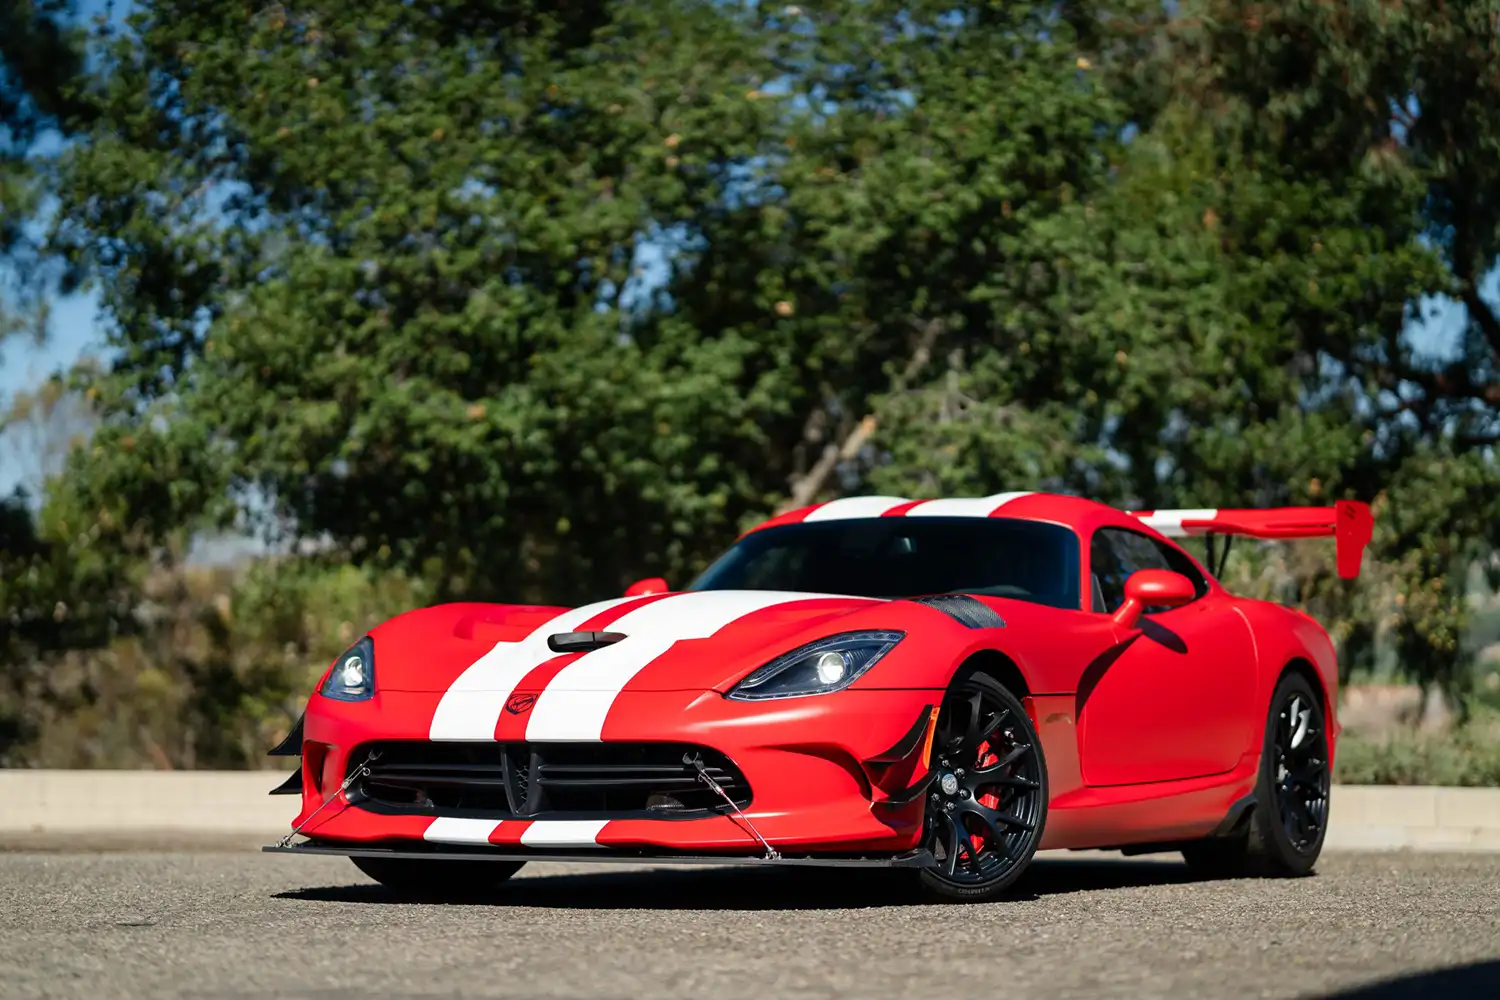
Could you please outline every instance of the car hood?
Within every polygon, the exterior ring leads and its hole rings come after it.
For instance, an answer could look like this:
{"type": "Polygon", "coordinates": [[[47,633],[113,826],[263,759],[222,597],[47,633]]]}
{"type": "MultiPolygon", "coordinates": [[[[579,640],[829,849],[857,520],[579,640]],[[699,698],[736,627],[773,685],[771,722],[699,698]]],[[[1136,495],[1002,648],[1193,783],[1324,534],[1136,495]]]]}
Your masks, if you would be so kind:
{"type": "Polygon", "coordinates": [[[463,676],[462,689],[469,691],[521,690],[531,673],[544,664],[564,666],[545,680],[548,690],[620,691],[627,682],[632,690],[726,689],[752,669],[804,643],[842,631],[883,627],[881,611],[891,602],[870,598],[772,591],[704,591],[611,600],[576,608],[477,604],[450,604],[408,612],[374,629],[376,690],[422,692],[447,691],[463,676]],[[625,635],[619,642],[585,653],[557,654],[547,646],[548,635],[574,631],[607,631],[625,635]]]}

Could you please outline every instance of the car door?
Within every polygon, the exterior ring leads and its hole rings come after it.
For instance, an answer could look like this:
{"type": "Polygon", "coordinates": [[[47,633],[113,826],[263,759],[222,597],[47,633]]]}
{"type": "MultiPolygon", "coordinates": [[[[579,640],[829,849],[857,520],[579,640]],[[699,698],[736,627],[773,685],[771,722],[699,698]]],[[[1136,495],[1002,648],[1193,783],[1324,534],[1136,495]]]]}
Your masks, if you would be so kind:
{"type": "Polygon", "coordinates": [[[1090,546],[1090,571],[1095,613],[1111,614],[1123,603],[1125,582],[1132,573],[1145,569],[1167,569],[1184,574],[1196,583],[1198,598],[1181,608],[1148,608],[1136,629],[1120,629],[1118,646],[1085,675],[1080,684],[1078,713],[1083,777],[1087,785],[1106,786],[1177,780],[1225,773],[1236,766],[1249,741],[1246,706],[1253,697],[1256,664],[1249,627],[1233,607],[1233,597],[1213,589],[1192,561],[1171,545],[1127,528],[1107,527],[1095,531],[1090,546]]]}

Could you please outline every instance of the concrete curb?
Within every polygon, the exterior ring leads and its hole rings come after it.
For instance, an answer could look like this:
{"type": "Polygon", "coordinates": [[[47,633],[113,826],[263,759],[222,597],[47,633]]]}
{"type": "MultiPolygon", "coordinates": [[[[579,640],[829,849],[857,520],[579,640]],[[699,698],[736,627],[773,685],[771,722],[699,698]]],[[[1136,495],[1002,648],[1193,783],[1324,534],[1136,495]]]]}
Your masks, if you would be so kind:
{"type": "Polygon", "coordinates": [[[0,835],[49,835],[168,835],[231,835],[254,834],[274,837],[286,832],[299,809],[300,797],[268,795],[287,775],[271,771],[180,771],[0,770],[0,835]]]}
{"type": "Polygon", "coordinates": [[[1409,849],[1423,850],[1500,851],[1500,789],[1417,786],[1335,786],[1331,802],[1331,821],[1325,845],[1331,849],[1409,849]]]}
{"type": "MultiPolygon", "coordinates": [[[[266,843],[287,831],[298,808],[299,798],[266,794],[285,776],[280,772],[0,770],[0,836],[10,845],[44,849],[50,844],[86,842],[93,845],[124,844],[242,843],[262,837],[266,843]]],[[[1500,788],[1336,786],[1332,800],[1332,819],[1326,843],[1329,850],[1500,851],[1500,788]]]]}

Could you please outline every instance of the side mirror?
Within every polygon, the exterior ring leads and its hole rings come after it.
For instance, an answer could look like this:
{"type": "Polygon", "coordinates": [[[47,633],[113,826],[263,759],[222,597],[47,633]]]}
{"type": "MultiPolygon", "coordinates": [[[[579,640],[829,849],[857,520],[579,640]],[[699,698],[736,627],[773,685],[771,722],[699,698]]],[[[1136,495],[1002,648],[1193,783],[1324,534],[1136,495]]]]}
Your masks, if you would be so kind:
{"type": "Polygon", "coordinates": [[[639,580],[631,584],[624,592],[624,596],[629,597],[641,596],[665,593],[669,592],[669,585],[664,578],[657,577],[639,580]]]}
{"type": "Polygon", "coordinates": [[[1114,622],[1122,628],[1130,629],[1135,628],[1142,613],[1149,607],[1161,607],[1174,608],[1188,604],[1196,598],[1196,588],[1190,579],[1183,575],[1169,570],[1151,569],[1137,571],[1126,580],[1124,591],[1126,600],[1113,615],[1114,622]]]}

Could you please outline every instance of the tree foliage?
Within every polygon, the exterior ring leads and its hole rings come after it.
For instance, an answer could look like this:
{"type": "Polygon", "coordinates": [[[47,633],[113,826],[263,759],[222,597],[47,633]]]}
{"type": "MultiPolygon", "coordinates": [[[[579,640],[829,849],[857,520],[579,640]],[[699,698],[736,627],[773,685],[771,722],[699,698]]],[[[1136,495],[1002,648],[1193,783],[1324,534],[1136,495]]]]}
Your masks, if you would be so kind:
{"type": "MultiPolygon", "coordinates": [[[[274,520],[306,535],[330,534],[352,552],[492,593],[547,592],[576,599],[655,568],[681,575],[809,472],[802,442],[859,417],[890,384],[890,365],[917,351],[992,350],[1025,338],[1047,262],[1028,260],[1038,227],[1103,182],[1125,107],[1095,80],[1085,45],[1049,4],[980,6],[957,18],[945,5],[857,4],[759,14],[716,3],[421,8],[393,2],[247,13],[237,4],[153,3],[116,47],[99,101],[108,124],[69,163],[59,241],[101,274],[121,360],[95,388],[111,419],[78,473],[100,505],[154,533],[199,516],[226,515],[225,497],[255,489],[272,498],[274,520]],[[649,287],[641,258],[653,246],[671,254],[663,281],[649,287]]],[[[1039,352],[1043,363],[1024,373],[1029,403],[1067,385],[1071,356],[1039,352]]]]}
{"type": "Polygon", "coordinates": [[[81,98],[76,85],[85,68],[81,34],[72,24],[72,0],[3,0],[0,4],[0,344],[11,334],[29,330],[35,334],[45,328],[45,310],[37,273],[47,259],[35,236],[37,214],[47,191],[48,175],[30,158],[40,140],[84,126],[91,118],[87,102],[81,98]]]}
{"type": "Polygon", "coordinates": [[[1494,151],[1500,140],[1500,78],[1495,75],[1500,3],[1318,4],[1310,0],[1274,5],[1212,0],[1195,6],[1174,29],[1196,115],[1220,152],[1220,172],[1232,180],[1222,228],[1231,243],[1236,313],[1266,326],[1265,336],[1299,343],[1298,410],[1246,437],[1242,466],[1287,444],[1321,460],[1287,482],[1311,485],[1383,500],[1376,550],[1394,566],[1395,607],[1369,611],[1392,615],[1403,661],[1420,676],[1457,683],[1466,610],[1461,591],[1468,566],[1500,542],[1500,477],[1493,449],[1500,440],[1500,300],[1495,287],[1500,255],[1500,209],[1494,151]],[[1449,296],[1463,306],[1456,336],[1414,336],[1429,296],[1449,296]]]}
{"type": "Polygon", "coordinates": [[[364,572],[420,581],[429,596],[576,602],[659,572],[680,583],[748,522],[780,507],[867,489],[927,496],[1045,487],[1138,506],[1241,506],[1371,499],[1380,509],[1373,572],[1359,585],[1336,579],[1321,548],[1293,561],[1255,551],[1233,571],[1237,584],[1317,610],[1357,664],[1382,636],[1417,675],[1461,687],[1467,568],[1500,541],[1495,445],[1500,437],[1500,302],[1493,287],[1500,237],[1495,4],[1194,0],[1168,16],[1155,0],[939,3],[866,0],[779,6],[688,0],[566,3],[369,0],[247,6],[237,0],[145,0],[123,29],[102,38],[68,121],[87,123],[49,178],[61,199],[48,246],[97,282],[113,353],[109,368],[75,376],[104,421],[52,489],[50,559],[67,566],[87,523],[89,551],[121,553],[109,596],[202,529],[232,527],[320,543],[364,572]],[[1413,337],[1435,295],[1464,304],[1457,339],[1413,337]]]}

